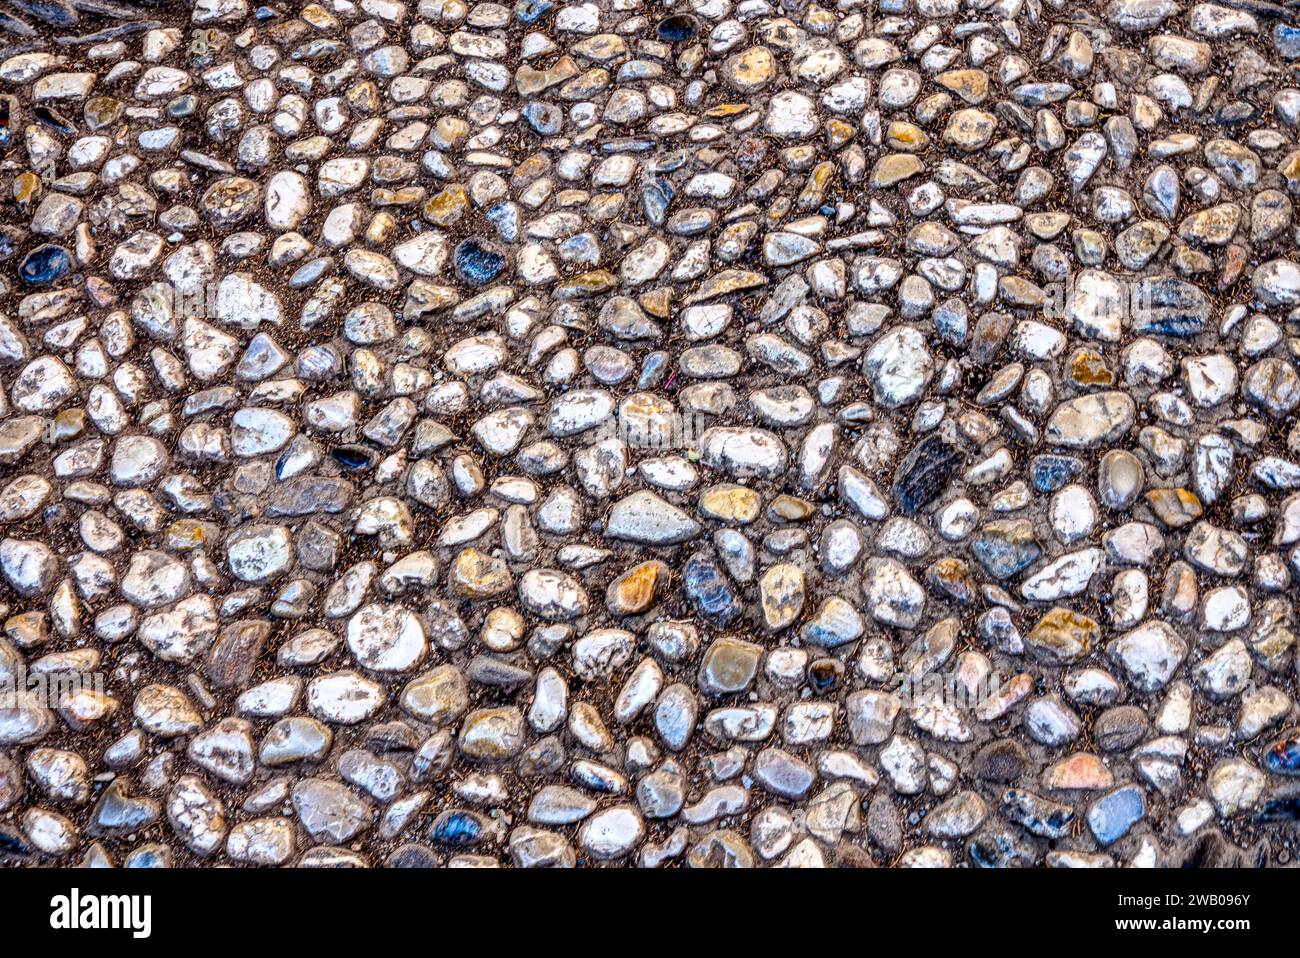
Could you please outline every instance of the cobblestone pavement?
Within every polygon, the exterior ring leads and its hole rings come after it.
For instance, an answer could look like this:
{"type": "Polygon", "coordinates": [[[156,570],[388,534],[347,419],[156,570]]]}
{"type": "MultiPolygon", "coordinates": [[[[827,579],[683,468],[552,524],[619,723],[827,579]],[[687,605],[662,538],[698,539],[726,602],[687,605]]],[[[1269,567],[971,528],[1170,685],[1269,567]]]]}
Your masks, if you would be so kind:
{"type": "Polygon", "coordinates": [[[1292,196],[1300,191],[1300,28],[1296,3],[1030,0],[689,0],[315,2],[4,0],[0,34],[0,855],[6,865],[885,866],[1292,865],[1300,789],[1294,582],[1300,575],[1300,270],[1292,196]]]}

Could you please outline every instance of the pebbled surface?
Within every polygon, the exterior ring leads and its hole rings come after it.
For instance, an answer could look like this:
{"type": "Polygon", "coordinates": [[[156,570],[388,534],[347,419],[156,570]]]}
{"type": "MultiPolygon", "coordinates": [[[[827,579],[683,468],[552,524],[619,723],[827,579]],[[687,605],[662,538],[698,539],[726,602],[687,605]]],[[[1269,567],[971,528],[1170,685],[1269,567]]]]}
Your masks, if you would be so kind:
{"type": "Polygon", "coordinates": [[[1293,581],[1300,572],[1300,281],[1292,198],[1300,187],[1300,31],[1293,8],[1264,2],[917,0],[476,3],[457,0],[151,4],[134,19],[102,4],[45,0],[0,19],[0,276],[0,861],[7,865],[730,866],[1284,866],[1294,863],[1300,775],[1293,581]]]}

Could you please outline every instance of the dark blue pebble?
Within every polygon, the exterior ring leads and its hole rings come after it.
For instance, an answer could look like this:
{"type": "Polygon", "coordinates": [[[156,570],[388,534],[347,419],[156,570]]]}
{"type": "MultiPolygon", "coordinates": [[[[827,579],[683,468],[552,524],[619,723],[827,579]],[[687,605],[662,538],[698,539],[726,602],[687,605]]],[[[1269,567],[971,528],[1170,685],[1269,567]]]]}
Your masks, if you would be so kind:
{"type": "Polygon", "coordinates": [[[665,377],[670,359],[669,355],[662,351],[655,351],[646,356],[641,369],[638,381],[638,388],[642,390],[651,389],[659,385],[665,377]]]}
{"type": "Polygon", "coordinates": [[[0,824],[0,852],[24,856],[30,855],[34,850],[16,829],[0,824]]]}
{"type": "Polygon", "coordinates": [[[966,342],[969,332],[969,317],[966,305],[960,300],[952,299],[942,303],[933,311],[932,316],[936,332],[942,339],[959,346],[966,342]]]}
{"type": "Polygon", "coordinates": [[[72,135],[77,131],[72,123],[60,114],[44,106],[37,106],[34,110],[34,117],[41,123],[65,135],[72,135]]]}
{"type": "Polygon", "coordinates": [[[26,284],[36,286],[55,282],[72,270],[72,259],[67,250],[54,244],[45,244],[31,251],[24,259],[19,269],[20,279],[26,284]]]}
{"type": "Polygon", "coordinates": [[[484,285],[491,282],[502,273],[506,265],[506,257],[484,241],[472,237],[463,241],[457,246],[454,256],[456,270],[465,281],[475,285],[484,285]]]}
{"type": "Polygon", "coordinates": [[[368,469],[374,464],[375,455],[372,451],[363,446],[357,445],[346,445],[331,448],[331,455],[334,460],[347,469],[357,471],[368,469]]]}
{"type": "Polygon", "coordinates": [[[1044,454],[1035,457],[1030,464],[1031,479],[1036,490],[1042,493],[1049,493],[1059,490],[1071,479],[1076,477],[1083,471],[1083,462],[1075,457],[1053,454],[1044,454]]]}
{"type": "Polygon", "coordinates": [[[943,492],[962,460],[962,454],[960,449],[939,435],[931,435],[919,443],[903,461],[896,472],[893,490],[896,499],[905,512],[913,513],[931,503],[943,492]]]}
{"type": "Polygon", "coordinates": [[[45,3],[38,0],[28,0],[28,2],[13,4],[24,11],[53,26],[72,26],[78,22],[78,14],[71,6],[52,3],[45,3]]]}
{"type": "Polygon", "coordinates": [[[1216,111],[1215,116],[1217,122],[1224,125],[1239,125],[1250,122],[1256,119],[1259,111],[1251,104],[1241,101],[1236,101],[1224,105],[1216,111]]]}
{"type": "Polygon", "coordinates": [[[1041,556],[1041,548],[1033,539],[1012,541],[998,524],[994,523],[981,529],[972,540],[970,549],[984,568],[996,579],[1007,579],[1024,570],[1041,556]]]}
{"type": "Polygon", "coordinates": [[[1300,797],[1287,797],[1268,801],[1257,816],[1257,821],[1264,823],[1291,822],[1300,821],[1300,797]]]}
{"type": "Polygon", "coordinates": [[[1265,764],[1267,769],[1276,774],[1287,776],[1300,776],[1300,735],[1293,734],[1279,739],[1270,745],[1265,755],[1265,764]]]}
{"type": "Polygon", "coordinates": [[[431,832],[431,838],[440,844],[456,846],[462,846],[475,843],[482,836],[483,826],[477,816],[467,812],[450,811],[442,813],[435,822],[431,832]]]}
{"type": "Polygon", "coordinates": [[[726,628],[741,614],[741,605],[726,578],[709,557],[702,553],[697,553],[688,560],[684,572],[684,584],[688,599],[699,615],[715,627],[726,628]]]}
{"type": "Polygon", "coordinates": [[[823,692],[828,690],[834,686],[838,678],[838,674],[834,670],[826,669],[828,670],[809,669],[808,675],[809,681],[815,692],[823,692]]]}
{"type": "Polygon", "coordinates": [[[1193,284],[1171,276],[1161,276],[1142,279],[1137,285],[1134,298],[1129,305],[1135,317],[1135,331],[1182,337],[1196,336],[1204,329],[1210,315],[1211,307],[1206,294],[1193,284]]]}
{"type": "Polygon", "coordinates": [[[1008,868],[1018,864],[1027,865],[1032,863],[1034,859],[1032,850],[1028,851],[1007,832],[999,831],[991,833],[986,832],[973,838],[968,846],[968,852],[972,861],[978,868],[1008,868]]]}
{"type": "Polygon", "coordinates": [[[696,20],[691,16],[683,14],[678,14],[666,18],[657,25],[657,35],[660,40],[670,43],[681,43],[693,39],[697,32],[698,28],[696,20]]]}
{"type": "Polygon", "coordinates": [[[675,192],[671,184],[664,178],[659,177],[646,181],[642,187],[642,200],[643,208],[646,218],[652,225],[662,226],[666,219],[667,213],[675,192]]]}

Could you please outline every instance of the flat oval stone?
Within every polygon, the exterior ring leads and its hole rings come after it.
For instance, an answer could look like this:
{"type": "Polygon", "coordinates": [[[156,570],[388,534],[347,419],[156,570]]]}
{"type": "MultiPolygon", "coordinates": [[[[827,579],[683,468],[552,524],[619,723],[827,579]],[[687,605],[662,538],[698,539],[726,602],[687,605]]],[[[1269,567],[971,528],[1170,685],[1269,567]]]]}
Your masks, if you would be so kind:
{"type": "Polygon", "coordinates": [[[1132,427],[1136,414],[1136,405],[1127,394],[1113,391],[1086,395],[1062,403],[1053,411],[1046,428],[1047,438],[1058,445],[1074,448],[1087,448],[1116,441],[1132,427]]]}
{"type": "Polygon", "coordinates": [[[54,244],[44,244],[28,253],[19,267],[19,278],[25,283],[32,286],[40,286],[57,282],[72,270],[72,258],[65,248],[54,244]]]}

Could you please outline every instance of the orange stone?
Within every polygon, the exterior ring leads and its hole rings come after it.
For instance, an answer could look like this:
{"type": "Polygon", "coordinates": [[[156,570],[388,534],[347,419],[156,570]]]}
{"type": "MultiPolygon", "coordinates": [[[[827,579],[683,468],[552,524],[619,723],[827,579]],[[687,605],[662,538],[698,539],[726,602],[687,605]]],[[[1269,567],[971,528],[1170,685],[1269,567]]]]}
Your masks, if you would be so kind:
{"type": "Polygon", "coordinates": [[[1060,663],[1075,662],[1087,654],[1101,634],[1100,624],[1087,616],[1062,607],[1056,607],[1043,616],[1026,638],[1027,643],[1040,657],[1060,663]]]}
{"type": "Polygon", "coordinates": [[[610,583],[606,595],[607,608],[613,615],[628,615],[639,614],[648,610],[662,592],[671,575],[668,566],[661,561],[651,560],[637,565],[610,583]]]}
{"type": "Polygon", "coordinates": [[[1106,367],[1104,359],[1097,351],[1089,349],[1082,349],[1075,355],[1071,364],[1071,378],[1080,385],[1112,385],[1115,380],[1114,374],[1106,367]]]}
{"type": "Polygon", "coordinates": [[[1145,497],[1160,520],[1169,528],[1179,528],[1193,522],[1202,516],[1203,509],[1198,497],[1192,492],[1183,488],[1170,489],[1164,488],[1150,490],[1145,497]]]}
{"type": "Polygon", "coordinates": [[[452,565],[449,578],[452,591],[457,595],[472,599],[486,598],[508,591],[513,585],[512,577],[504,561],[473,548],[465,548],[455,559],[452,565]]]}
{"type": "Polygon", "coordinates": [[[1049,767],[1044,775],[1043,781],[1047,788],[1057,790],[1101,790],[1110,788],[1114,783],[1114,777],[1101,758],[1094,754],[1081,752],[1073,755],[1049,767]]]}

